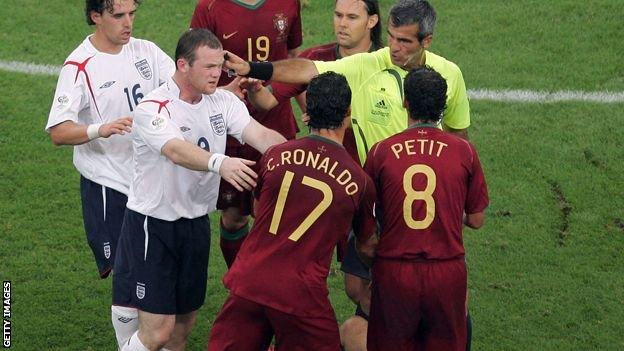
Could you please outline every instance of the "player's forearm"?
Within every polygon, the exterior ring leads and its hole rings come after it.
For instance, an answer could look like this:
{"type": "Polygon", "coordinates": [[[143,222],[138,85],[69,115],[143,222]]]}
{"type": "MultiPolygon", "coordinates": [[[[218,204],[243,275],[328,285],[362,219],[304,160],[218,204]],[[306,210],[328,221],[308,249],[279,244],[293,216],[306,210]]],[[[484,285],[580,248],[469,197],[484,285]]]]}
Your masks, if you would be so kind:
{"type": "Polygon", "coordinates": [[[372,262],[375,256],[376,248],[378,243],[378,239],[376,235],[372,235],[367,241],[362,241],[356,238],[356,246],[358,254],[363,263],[368,267],[372,267],[372,262]]]}
{"type": "Polygon", "coordinates": [[[261,111],[267,111],[273,108],[278,105],[278,101],[273,95],[267,88],[262,88],[255,92],[253,91],[248,91],[248,94],[247,94],[249,102],[257,109],[261,111]]]}
{"type": "Polygon", "coordinates": [[[58,146],[61,145],[78,145],[86,143],[91,140],[87,133],[88,125],[83,125],[77,124],[72,121],[65,121],[55,126],[50,129],[50,136],[52,143],[58,146]]]}
{"type": "Polygon", "coordinates": [[[260,124],[252,118],[250,122],[243,132],[242,138],[244,142],[248,144],[260,152],[263,153],[271,146],[285,142],[286,140],[282,135],[275,131],[265,127],[260,124]]]}
{"type": "Polygon", "coordinates": [[[296,84],[308,84],[312,78],[313,78],[319,74],[312,60],[300,58],[294,58],[292,59],[282,60],[273,62],[273,74],[271,79],[275,81],[296,84]]]}
{"type": "Polygon", "coordinates": [[[485,217],[485,216],[484,212],[477,212],[479,213],[470,214],[466,214],[464,217],[464,224],[469,227],[473,229],[478,229],[482,227],[484,223],[485,217]]]}
{"type": "Polygon", "coordinates": [[[208,166],[210,158],[213,154],[195,145],[180,139],[171,139],[161,148],[161,153],[175,164],[192,170],[201,171],[208,171],[208,166]]]}

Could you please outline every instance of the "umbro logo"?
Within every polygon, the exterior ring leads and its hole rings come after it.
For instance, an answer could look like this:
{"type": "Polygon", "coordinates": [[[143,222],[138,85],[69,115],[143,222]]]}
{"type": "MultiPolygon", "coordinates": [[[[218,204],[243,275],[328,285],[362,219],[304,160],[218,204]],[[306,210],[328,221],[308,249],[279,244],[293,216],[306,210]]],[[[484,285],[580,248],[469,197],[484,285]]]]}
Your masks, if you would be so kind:
{"type": "Polygon", "coordinates": [[[130,318],[121,316],[118,318],[118,322],[119,320],[120,322],[126,324],[124,323],[128,323],[132,321],[133,319],[134,318],[130,318]]]}
{"type": "Polygon", "coordinates": [[[384,100],[383,99],[381,100],[375,104],[375,107],[378,108],[387,109],[387,107],[384,100]]]}
{"type": "Polygon", "coordinates": [[[185,126],[182,126],[179,128],[181,132],[185,132],[190,131],[190,128],[185,126]]]}
{"type": "Polygon", "coordinates": [[[105,89],[110,87],[115,84],[116,81],[109,81],[105,83],[98,88],[100,89],[105,89]]]}
{"type": "Polygon", "coordinates": [[[237,31],[236,31],[232,33],[225,35],[227,34],[223,34],[222,37],[225,41],[226,40],[230,38],[239,32],[237,31]]]}

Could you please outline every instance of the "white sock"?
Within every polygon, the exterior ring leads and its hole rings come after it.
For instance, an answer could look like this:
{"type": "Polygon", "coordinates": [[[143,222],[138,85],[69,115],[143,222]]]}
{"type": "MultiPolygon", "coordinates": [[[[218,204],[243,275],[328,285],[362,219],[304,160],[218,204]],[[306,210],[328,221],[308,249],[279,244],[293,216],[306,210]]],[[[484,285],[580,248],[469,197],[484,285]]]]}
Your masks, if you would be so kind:
{"type": "Polygon", "coordinates": [[[131,336],[131,337],[123,346],[120,350],[123,351],[151,351],[143,345],[138,336],[138,331],[131,336]]]}
{"type": "Polygon", "coordinates": [[[137,309],[128,307],[112,305],[111,308],[111,318],[119,348],[122,349],[122,347],[139,328],[138,313],[137,309]]]}

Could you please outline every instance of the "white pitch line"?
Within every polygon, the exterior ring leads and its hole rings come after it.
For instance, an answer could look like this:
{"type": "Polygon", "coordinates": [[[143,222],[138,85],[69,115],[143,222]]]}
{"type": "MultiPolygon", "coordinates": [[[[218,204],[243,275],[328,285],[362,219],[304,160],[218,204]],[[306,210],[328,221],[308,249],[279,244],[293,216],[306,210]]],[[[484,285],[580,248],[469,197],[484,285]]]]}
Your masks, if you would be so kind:
{"type": "Polygon", "coordinates": [[[58,76],[61,68],[60,66],[44,65],[14,61],[8,61],[0,60],[0,70],[12,72],[24,73],[32,75],[47,75],[58,76]]]}
{"type": "MultiPolygon", "coordinates": [[[[490,101],[507,102],[530,103],[583,102],[610,103],[624,103],[624,92],[594,91],[595,92],[581,91],[557,91],[553,92],[524,90],[501,90],[479,89],[469,89],[468,94],[470,99],[476,101],[490,101]]],[[[0,60],[0,70],[36,75],[45,75],[58,76],[61,66],[44,65],[14,61],[8,61],[0,60]]]]}
{"type": "Polygon", "coordinates": [[[506,102],[533,103],[545,103],[568,102],[572,101],[581,102],[612,103],[620,103],[624,102],[624,92],[594,91],[595,92],[579,91],[568,91],[570,90],[552,92],[523,90],[499,90],[479,89],[467,90],[471,100],[484,100],[506,102]]]}

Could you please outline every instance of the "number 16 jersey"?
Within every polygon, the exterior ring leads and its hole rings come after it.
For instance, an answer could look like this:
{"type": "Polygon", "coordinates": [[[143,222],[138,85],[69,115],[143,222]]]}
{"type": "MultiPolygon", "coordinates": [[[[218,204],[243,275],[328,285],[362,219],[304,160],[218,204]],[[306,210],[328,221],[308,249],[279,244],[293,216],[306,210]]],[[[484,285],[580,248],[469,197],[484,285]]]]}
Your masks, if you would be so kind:
{"type": "Polygon", "coordinates": [[[322,317],[331,312],[326,281],[334,248],[352,227],[360,240],[368,239],[375,227],[372,208],[375,196],[374,186],[363,170],[349,155],[342,146],[322,137],[312,135],[301,139],[290,141],[269,149],[262,158],[255,196],[258,201],[254,226],[243,244],[234,264],[224,278],[224,283],[234,295],[265,305],[286,313],[304,317],[322,317]]]}

